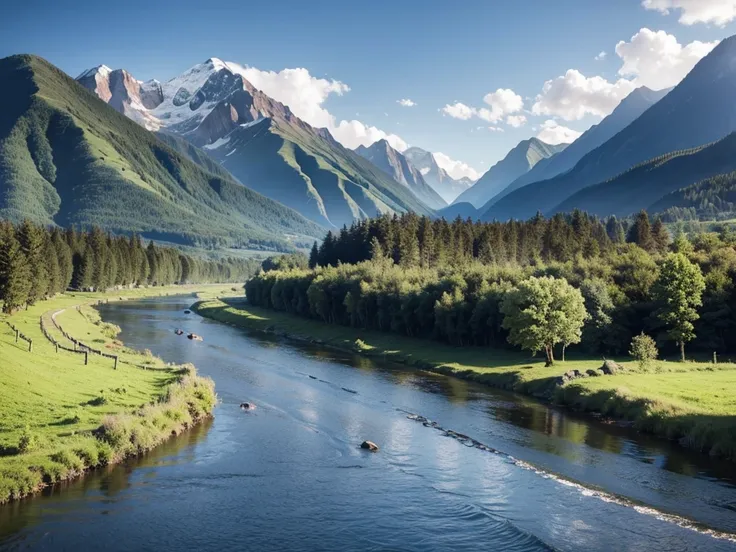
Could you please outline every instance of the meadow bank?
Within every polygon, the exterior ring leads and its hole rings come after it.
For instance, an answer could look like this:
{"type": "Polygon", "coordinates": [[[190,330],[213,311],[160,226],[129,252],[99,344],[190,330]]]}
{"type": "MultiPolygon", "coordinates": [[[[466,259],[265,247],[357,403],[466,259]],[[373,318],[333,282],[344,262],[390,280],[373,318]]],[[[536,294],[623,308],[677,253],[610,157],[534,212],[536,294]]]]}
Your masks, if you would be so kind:
{"type": "Polygon", "coordinates": [[[716,456],[736,460],[736,373],[736,363],[678,362],[657,361],[644,370],[634,362],[618,362],[622,369],[612,375],[588,376],[588,370],[598,370],[604,362],[601,358],[574,356],[549,368],[544,366],[544,360],[511,350],[473,346],[456,347],[428,340],[334,325],[250,305],[244,298],[198,300],[191,308],[200,315],[232,325],[374,357],[525,394],[596,415],[630,422],[639,430],[677,441],[682,445],[716,456]],[[575,370],[586,377],[568,378],[575,370]]]}
{"type": "Polygon", "coordinates": [[[51,484],[74,478],[93,468],[116,463],[128,457],[143,453],[210,416],[217,400],[213,382],[196,374],[194,365],[168,365],[148,351],[140,352],[128,348],[115,338],[120,328],[103,322],[91,305],[99,301],[123,300],[164,295],[192,294],[205,290],[204,296],[225,292],[231,285],[194,285],[144,288],[106,293],[69,293],[39,302],[25,310],[0,317],[0,469],[0,503],[28,496],[51,484]],[[74,353],[75,345],[67,335],[106,355],[74,353]],[[17,339],[14,327],[22,337],[17,339]]]}

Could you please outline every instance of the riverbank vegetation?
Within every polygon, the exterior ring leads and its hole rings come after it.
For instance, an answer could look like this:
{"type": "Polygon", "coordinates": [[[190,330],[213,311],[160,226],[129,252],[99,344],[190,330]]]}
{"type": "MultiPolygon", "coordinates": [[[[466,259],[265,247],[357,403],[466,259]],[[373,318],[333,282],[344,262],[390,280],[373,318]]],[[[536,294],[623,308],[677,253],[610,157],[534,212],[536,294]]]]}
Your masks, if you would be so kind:
{"type": "MultiPolygon", "coordinates": [[[[423,365],[469,373],[473,377],[530,393],[554,383],[554,397],[579,408],[635,420],[639,427],[696,444],[701,449],[736,458],[736,406],[727,385],[736,383],[736,366],[726,361],[736,353],[736,235],[730,232],[670,235],[663,222],[642,212],[629,221],[604,220],[576,211],[546,219],[539,215],[527,221],[489,222],[431,220],[411,214],[362,221],[327,236],[321,245],[313,247],[307,269],[297,263],[272,260],[264,271],[245,283],[249,305],[356,330],[354,341],[370,331],[387,332],[396,338],[422,338],[426,350],[439,355],[443,344],[454,346],[438,360],[419,350],[423,365]],[[624,373],[600,378],[598,370],[604,358],[629,359],[629,351],[636,351],[636,363],[624,362],[624,373]],[[514,346],[545,353],[546,372],[514,346]],[[692,387],[682,386],[683,377],[670,373],[687,373],[692,387]],[[579,360],[555,363],[568,352],[579,360]],[[657,361],[654,354],[665,359],[679,357],[682,363],[657,361]],[[710,362],[684,362],[688,356],[710,362]]],[[[403,341],[395,350],[406,351],[403,341]]]]}
{"type": "Polygon", "coordinates": [[[565,361],[546,368],[544,359],[507,348],[457,347],[426,339],[406,337],[392,333],[336,325],[254,306],[244,299],[225,298],[221,300],[207,299],[194,304],[193,309],[201,315],[232,325],[291,338],[407,365],[533,396],[608,417],[630,421],[637,429],[680,441],[684,446],[736,460],[736,396],[732,391],[736,386],[736,364],[728,362],[678,362],[652,360],[642,369],[637,361],[615,358],[621,370],[614,375],[602,375],[598,370],[602,364],[602,359],[579,352],[569,354],[565,361]],[[576,378],[564,384],[564,374],[576,371],[584,375],[590,370],[596,372],[595,377],[576,378]]]}
{"type": "Polygon", "coordinates": [[[211,380],[198,376],[193,366],[168,365],[148,352],[138,352],[130,349],[116,339],[117,327],[101,321],[96,311],[87,305],[90,301],[146,297],[151,295],[193,293],[204,288],[212,295],[220,295],[233,286],[183,286],[115,291],[114,296],[97,293],[64,294],[35,304],[10,316],[0,316],[0,477],[0,503],[28,495],[50,484],[76,477],[88,469],[115,463],[130,455],[144,452],[210,415],[216,399],[211,380]],[[57,324],[68,334],[93,347],[118,357],[117,370],[111,358],[90,354],[85,365],[85,355],[57,349],[44,335],[40,322],[43,317],[48,333],[61,343],[73,347],[50,321],[54,313],[57,324]],[[32,351],[23,340],[17,342],[9,323],[32,341],[32,351]]]}

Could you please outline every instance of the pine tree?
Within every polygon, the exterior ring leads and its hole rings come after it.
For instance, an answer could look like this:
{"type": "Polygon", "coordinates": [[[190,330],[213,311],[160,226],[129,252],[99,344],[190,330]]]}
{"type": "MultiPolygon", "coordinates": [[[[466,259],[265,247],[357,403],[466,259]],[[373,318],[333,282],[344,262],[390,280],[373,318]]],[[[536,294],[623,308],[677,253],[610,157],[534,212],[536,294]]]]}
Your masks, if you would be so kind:
{"type": "Polygon", "coordinates": [[[653,251],[656,246],[652,234],[650,221],[647,212],[642,209],[636,216],[633,224],[629,230],[627,241],[638,245],[647,251],[653,251]]]}
{"type": "Polygon", "coordinates": [[[10,313],[27,303],[31,286],[31,273],[30,266],[23,252],[12,225],[7,222],[0,222],[0,297],[3,301],[3,312],[10,313]]]}
{"type": "Polygon", "coordinates": [[[657,217],[652,226],[652,238],[655,248],[658,252],[663,253],[667,251],[670,243],[670,235],[660,217],[657,217]]]}
{"type": "Polygon", "coordinates": [[[49,286],[46,260],[45,257],[45,239],[44,230],[25,219],[18,229],[17,234],[17,238],[29,267],[30,273],[30,278],[27,302],[31,305],[44,298],[49,286]]]}
{"type": "Polygon", "coordinates": [[[52,296],[59,292],[62,286],[61,282],[62,278],[58,257],[52,241],[50,237],[45,240],[44,251],[44,258],[46,263],[47,275],[47,289],[45,290],[44,295],[52,296]]]}
{"type": "Polygon", "coordinates": [[[317,242],[315,241],[311,249],[309,259],[309,265],[308,265],[310,269],[314,269],[318,265],[319,255],[319,248],[317,242]]]}

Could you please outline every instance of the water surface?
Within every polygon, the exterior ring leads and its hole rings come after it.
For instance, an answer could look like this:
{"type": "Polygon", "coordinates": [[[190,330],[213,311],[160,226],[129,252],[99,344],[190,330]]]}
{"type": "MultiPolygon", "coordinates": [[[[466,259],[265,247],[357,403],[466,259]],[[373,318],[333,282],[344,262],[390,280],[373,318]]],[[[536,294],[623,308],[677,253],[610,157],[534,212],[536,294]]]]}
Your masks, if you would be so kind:
{"type": "Polygon", "coordinates": [[[0,507],[0,549],[5,550],[488,550],[736,550],[727,533],[736,534],[736,474],[732,464],[720,463],[662,441],[552,408],[530,399],[451,378],[254,334],[184,312],[192,298],[168,298],[109,304],[100,308],[104,319],[122,326],[122,338],[130,347],[147,348],[171,362],[194,362],[200,373],[214,378],[220,400],[214,421],[174,440],[143,458],[102,471],[29,500],[0,507]],[[172,333],[178,327],[204,335],[204,342],[193,342],[172,333]],[[358,448],[364,438],[377,442],[382,449],[376,455],[358,448]],[[259,405],[253,413],[239,410],[243,400],[259,405]]]}

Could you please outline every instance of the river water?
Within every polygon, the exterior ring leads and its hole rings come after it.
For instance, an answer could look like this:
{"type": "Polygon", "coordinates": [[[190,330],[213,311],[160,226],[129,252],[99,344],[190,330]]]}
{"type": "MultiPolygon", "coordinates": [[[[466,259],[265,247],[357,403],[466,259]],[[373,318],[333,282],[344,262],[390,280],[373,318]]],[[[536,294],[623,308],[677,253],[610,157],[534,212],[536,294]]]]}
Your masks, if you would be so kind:
{"type": "Polygon", "coordinates": [[[194,362],[201,374],[213,377],[220,400],[214,419],[143,457],[99,472],[31,499],[0,507],[0,550],[477,550],[571,550],[694,551],[736,550],[736,468],[655,439],[546,406],[536,401],[454,379],[259,335],[184,313],[192,298],[167,298],[110,304],[100,308],[104,319],[122,326],[121,338],[131,347],[147,348],[171,362],[194,362]],[[204,336],[204,342],[193,342],[172,333],[177,326],[204,336]],[[364,438],[377,442],[381,452],[371,453],[358,448],[364,438]],[[255,402],[257,410],[245,413],[238,406],[244,401],[255,402]]]}

